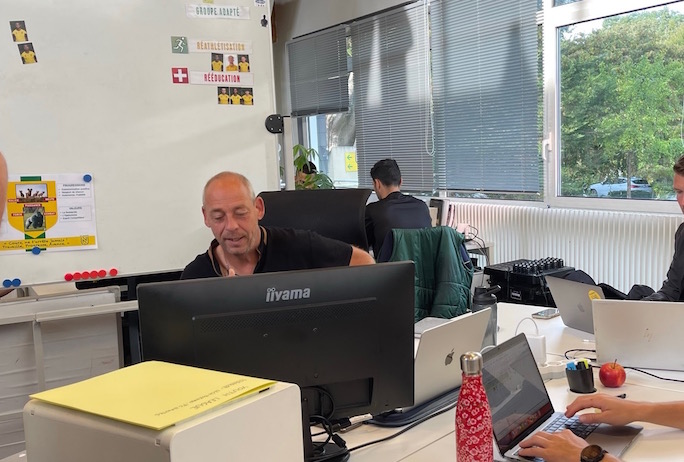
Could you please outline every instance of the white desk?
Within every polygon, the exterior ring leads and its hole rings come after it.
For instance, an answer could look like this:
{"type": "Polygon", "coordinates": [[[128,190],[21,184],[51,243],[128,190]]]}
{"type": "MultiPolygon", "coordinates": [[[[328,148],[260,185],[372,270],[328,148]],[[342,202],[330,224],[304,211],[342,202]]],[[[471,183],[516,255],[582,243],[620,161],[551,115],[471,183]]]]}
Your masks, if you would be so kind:
{"type": "MultiPolygon", "coordinates": [[[[423,423],[394,439],[352,452],[350,462],[428,462],[455,461],[454,411],[452,410],[423,423]]],[[[684,431],[642,423],[644,430],[633,445],[623,456],[624,461],[654,462],[680,460],[684,459],[679,455],[684,441],[684,431]]],[[[595,375],[595,382],[598,390],[610,393],[626,393],[629,399],[652,401],[684,400],[684,383],[663,382],[628,369],[626,383],[620,389],[604,389],[595,375]]],[[[539,332],[547,337],[547,352],[549,360],[559,359],[567,349],[580,348],[594,349],[593,335],[565,327],[559,317],[549,320],[535,320],[539,328],[539,332]]],[[[499,330],[497,339],[502,342],[514,336],[517,322],[541,308],[505,303],[498,303],[499,330]]],[[[395,428],[384,428],[368,425],[364,425],[342,436],[350,448],[391,435],[400,430],[395,428]]],[[[546,383],[553,403],[557,409],[562,409],[577,396],[569,391],[566,379],[557,379],[546,383]]],[[[534,333],[534,325],[526,320],[520,327],[520,332],[534,333]]],[[[26,458],[18,454],[1,462],[25,462],[26,458]]],[[[660,372],[660,375],[684,379],[684,373],[660,372]]]]}
{"type": "MultiPolygon", "coordinates": [[[[454,427],[454,411],[451,410],[426,422],[391,440],[352,452],[350,462],[391,461],[414,462],[453,462],[456,458],[454,427]]],[[[650,424],[643,424],[644,430],[633,445],[623,456],[624,461],[669,461],[677,460],[684,444],[684,431],[671,429],[650,424]]],[[[652,401],[684,400],[684,383],[667,382],[655,379],[628,369],[626,383],[618,389],[606,389],[600,384],[597,372],[594,379],[598,392],[615,393],[626,393],[629,399],[652,401]]],[[[577,348],[594,349],[593,335],[565,327],[559,317],[548,320],[535,320],[539,328],[539,333],[545,335],[547,340],[547,354],[549,360],[559,359],[566,350],[577,348]]],[[[502,342],[514,336],[517,322],[541,308],[505,303],[498,303],[498,318],[499,324],[498,341],[502,342]]],[[[399,430],[366,425],[343,436],[347,442],[348,447],[352,448],[360,444],[390,435],[399,430]]],[[[557,379],[547,382],[547,388],[556,409],[564,409],[577,395],[569,391],[566,379],[557,379]]],[[[534,333],[534,324],[526,320],[520,326],[519,332],[534,333]]],[[[684,379],[684,373],[665,372],[661,371],[659,375],[684,379]]]]}

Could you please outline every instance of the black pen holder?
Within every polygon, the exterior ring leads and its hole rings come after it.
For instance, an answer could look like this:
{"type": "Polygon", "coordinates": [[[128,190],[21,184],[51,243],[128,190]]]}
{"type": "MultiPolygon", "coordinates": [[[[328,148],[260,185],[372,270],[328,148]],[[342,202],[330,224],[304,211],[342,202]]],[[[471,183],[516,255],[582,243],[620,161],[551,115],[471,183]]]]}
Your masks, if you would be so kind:
{"type": "Polygon", "coordinates": [[[578,369],[574,370],[570,369],[566,369],[566,374],[570,390],[570,391],[583,394],[595,392],[593,372],[591,366],[587,369],[578,369]]]}

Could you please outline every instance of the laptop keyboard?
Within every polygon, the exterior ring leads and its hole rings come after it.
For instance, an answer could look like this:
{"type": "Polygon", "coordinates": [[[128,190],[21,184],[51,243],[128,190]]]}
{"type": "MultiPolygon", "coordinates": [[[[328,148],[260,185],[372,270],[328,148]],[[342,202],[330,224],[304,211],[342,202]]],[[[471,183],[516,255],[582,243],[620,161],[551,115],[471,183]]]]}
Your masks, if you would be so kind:
{"type": "MultiPolygon", "coordinates": [[[[563,415],[560,415],[547,425],[544,429],[544,431],[551,433],[557,432],[568,429],[581,438],[585,439],[597,428],[599,424],[584,424],[579,421],[576,416],[569,418],[563,415]]],[[[520,456],[516,450],[515,455],[523,459],[542,462],[544,459],[520,456]]]]}
{"type": "Polygon", "coordinates": [[[549,424],[544,430],[551,433],[561,431],[565,429],[568,429],[581,438],[586,439],[598,426],[598,424],[584,424],[579,421],[576,416],[568,418],[563,415],[560,415],[549,424]]]}

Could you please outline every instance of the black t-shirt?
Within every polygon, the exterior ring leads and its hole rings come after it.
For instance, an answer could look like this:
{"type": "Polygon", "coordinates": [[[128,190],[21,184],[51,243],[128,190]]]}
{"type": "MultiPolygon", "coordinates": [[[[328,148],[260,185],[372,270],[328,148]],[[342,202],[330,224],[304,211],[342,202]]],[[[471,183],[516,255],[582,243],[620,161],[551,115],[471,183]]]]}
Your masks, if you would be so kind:
{"type": "Polygon", "coordinates": [[[679,301],[684,301],[684,222],[676,229],[675,238],[674,253],[670,268],[667,273],[667,278],[660,290],[651,298],[656,300],[679,301]]]}
{"type": "Polygon", "coordinates": [[[380,249],[387,234],[393,229],[417,229],[431,227],[432,223],[427,204],[419,199],[395,191],[383,199],[367,205],[365,213],[365,223],[368,242],[373,251],[376,258],[379,254],[380,249]]]}
{"type": "MultiPolygon", "coordinates": [[[[261,255],[253,273],[261,273],[342,266],[348,266],[351,259],[352,248],[349,244],[322,236],[311,231],[272,227],[263,227],[267,234],[267,245],[263,244],[263,232],[260,247],[261,255]]],[[[211,258],[209,254],[219,243],[213,240],[210,250],[197,256],[194,261],[187,265],[181,275],[181,279],[188,279],[220,277],[221,273],[215,258],[211,258]]]]}

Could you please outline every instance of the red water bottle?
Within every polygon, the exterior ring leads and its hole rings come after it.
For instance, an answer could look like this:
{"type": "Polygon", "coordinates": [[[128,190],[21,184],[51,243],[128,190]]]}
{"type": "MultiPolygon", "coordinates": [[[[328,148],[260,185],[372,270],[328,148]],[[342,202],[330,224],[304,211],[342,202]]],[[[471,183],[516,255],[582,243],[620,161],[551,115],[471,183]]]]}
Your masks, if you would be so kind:
{"type": "Polygon", "coordinates": [[[455,422],[456,428],[457,462],[493,462],[493,444],[492,421],[491,413],[482,381],[482,372],[483,360],[481,355],[476,352],[466,352],[460,358],[463,379],[457,402],[455,422]]]}

